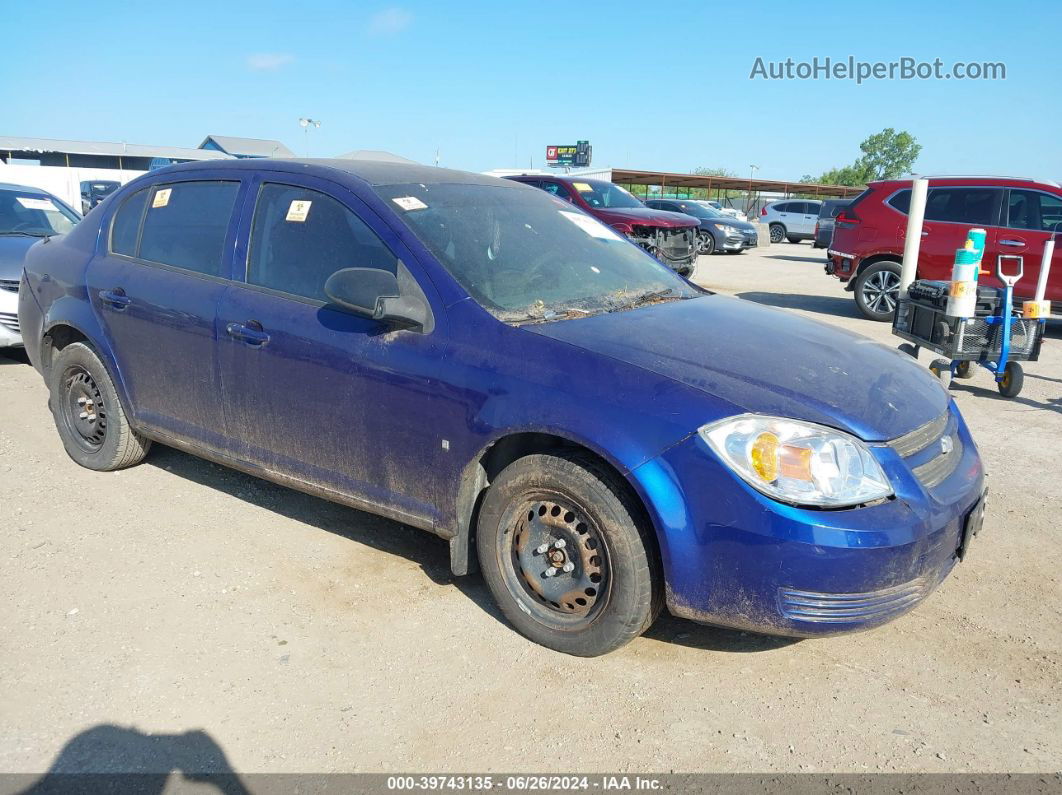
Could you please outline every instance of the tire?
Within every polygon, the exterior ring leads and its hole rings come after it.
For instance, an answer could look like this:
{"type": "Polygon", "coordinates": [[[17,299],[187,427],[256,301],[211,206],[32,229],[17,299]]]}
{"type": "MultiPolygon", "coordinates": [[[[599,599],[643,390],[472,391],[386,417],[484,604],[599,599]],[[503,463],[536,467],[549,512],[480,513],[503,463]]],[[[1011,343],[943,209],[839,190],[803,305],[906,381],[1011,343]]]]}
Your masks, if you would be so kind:
{"type": "Polygon", "coordinates": [[[1023,369],[1019,363],[1013,361],[1007,363],[1002,380],[997,381],[997,387],[1000,394],[1004,397],[1011,398],[1016,397],[1022,390],[1024,377],[1023,369]]]}
{"type": "Polygon", "coordinates": [[[946,359],[935,359],[929,366],[930,371],[938,378],[945,389],[950,387],[952,379],[952,375],[951,362],[946,359]]]}
{"type": "Polygon", "coordinates": [[[591,458],[579,453],[533,454],[510,464],[492,483],[482,502],[477,528],[477,552],[485,580],[506,618],[523,636],[550,649],[578,656],[596,656],[615,650],[644,632],[658,615],[663,602],[655,544],[639,519],[641,512],[622,481],[591,458]]]}
{"type": "Polygon", "coordinates": [[[967,360],[957,364],[955,371],[955,377],[962,379],[969,379],[973,377],[974,373],[974,362],[967,360]]]}
{"type": "Polygon", "coordinates": [[[898,350],[916,359],[918,358],[919,349],[916,345],[909,343],[903,343],[898,346],[898,350]]]}
{"type": "Polygon", "coordinates": [[[715,251],[715,243],[714,236],[709,232],[700,232],[698,235],[698,254],[704,256],[713,254],[715,251]]]}
{"type": "Polygon", "coordinates": [[[801,238],[796,237],[792,236],[787,236],[786,240],[790,243],[792,244],[796,244],[800,242],[801,242],[801,238]]]}
{"type": "Polygon", "coordinates": [[[858,309],[868,319],[881,322],[892,321],[899,292],[901,265],[892,261],[882,261],[865,268],[856,279],[854,287],[854,294],[858,309]]]}
{"type": "Polygon", "coordinates": [[[135,465],[146,456],[152,442],[132,429],[108,372],[94,351],[84,343],[76,342],[63,347],[52,363],[48,373],[49,403],[58,432],[68,455],[81,466],[98,471],[111,471],[135,465]]]}
{"type": "Polygon", "coordinates": [[[770,236],[770,243],[781,243],[786,236],[785,227],[780,224],[771,224],[769,228],[770,236]]]}

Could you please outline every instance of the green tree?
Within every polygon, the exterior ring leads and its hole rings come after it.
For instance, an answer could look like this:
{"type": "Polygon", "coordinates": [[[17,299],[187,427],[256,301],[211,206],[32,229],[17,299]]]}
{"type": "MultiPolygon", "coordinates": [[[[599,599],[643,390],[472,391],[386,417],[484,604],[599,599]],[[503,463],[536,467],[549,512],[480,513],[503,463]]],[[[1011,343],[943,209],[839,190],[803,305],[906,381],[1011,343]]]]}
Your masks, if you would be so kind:
{"type": "Polygon", "coordinates": [[[812,179],[807,174],[801,181],[853,186],[862,185],[871,180],[893,179],[911,172],[922,148],[911,134],[905,131],[898,132],[892,128],[886,128],[880,132],[869,136],[860,144],[861,155],[853,164],[829,170],[816,179],[812,179]]]}

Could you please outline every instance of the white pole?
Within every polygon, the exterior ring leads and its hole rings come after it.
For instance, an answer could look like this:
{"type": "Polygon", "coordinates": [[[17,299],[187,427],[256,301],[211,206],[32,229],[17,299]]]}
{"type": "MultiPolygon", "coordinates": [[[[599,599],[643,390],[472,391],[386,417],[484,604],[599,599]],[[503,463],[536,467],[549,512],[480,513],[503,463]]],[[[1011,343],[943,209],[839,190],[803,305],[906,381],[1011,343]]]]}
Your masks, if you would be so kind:
{"type": "Polygon", "coordinates": [[[1044,300],[1048,276],[1051,268],[1055,245],[1054,233],[1045,244],[1034,300],[1040,301],[1044,300]]]}
{"type": "Polygon", "coordinates": [[[908,288],[915,278],[919,253],[928,187],[928,178],[915,178],[912,183],[912,191],[908,215],[908,219],[899,290],[901,296],[905,295],[908,288]]]}

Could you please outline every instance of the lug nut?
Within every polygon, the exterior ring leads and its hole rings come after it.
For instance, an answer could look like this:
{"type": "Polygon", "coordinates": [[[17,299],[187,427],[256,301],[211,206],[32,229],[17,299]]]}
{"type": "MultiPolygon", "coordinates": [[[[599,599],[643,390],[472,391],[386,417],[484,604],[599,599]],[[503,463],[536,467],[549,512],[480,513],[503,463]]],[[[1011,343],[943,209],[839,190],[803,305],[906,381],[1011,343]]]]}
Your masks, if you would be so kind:
{"type": "Polygon", "coordinates": [[[88,417],[88,413],[84,411],[82,411],[79,415],[80,420],[81,419],[87,419],[88,417]]]}
{"type": "Polygon", "coordinates": [[[563,567],[563,572],[569,572],[573,571],[575,567],[574,563],[568,561],[563,567]]]}
{"type": "Polygon", "coordinates": [[[86,404],[87,400],[85,397],[79,397],[77,400],[78,405],[82,406],[86,404]]]}
{"type": "Polygon", "coordinates": [[[558,572],[557,568],[550,566],[552,567],[547,568],[545,572],[545,577],[552,577],[558,572]]]}
{"type": "Polygon", "coordinates": [[[549,550],[549,544],[543,544],[536,548],[535,552],[538,554],[543,554],[549,550]]]}
{"type": "Polygon", "coordinates": [[[566,545],[566,541],[563,539],[559,539],[554,544],[555,548],[559,549],[563,549],[566,545]]]}

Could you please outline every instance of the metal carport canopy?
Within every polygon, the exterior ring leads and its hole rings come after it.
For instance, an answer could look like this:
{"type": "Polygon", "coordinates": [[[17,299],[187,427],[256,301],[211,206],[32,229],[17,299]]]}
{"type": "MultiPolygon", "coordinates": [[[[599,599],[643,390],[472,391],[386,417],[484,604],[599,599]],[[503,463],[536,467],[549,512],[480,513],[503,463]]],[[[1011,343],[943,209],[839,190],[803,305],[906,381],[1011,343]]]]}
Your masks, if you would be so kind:
{"type": "Polygon", "coordinates": [[[791,193],[808,194],[827,197],[840,197],[855,196],[864,190],[863,186],[858,187],[744,178],[648,171],[612,168],[612,183],[624,185],[654,185],[664,187],[698,188],[708,190],[732,190],[750,192],[782,193],[787,195],[791,193]]]}

